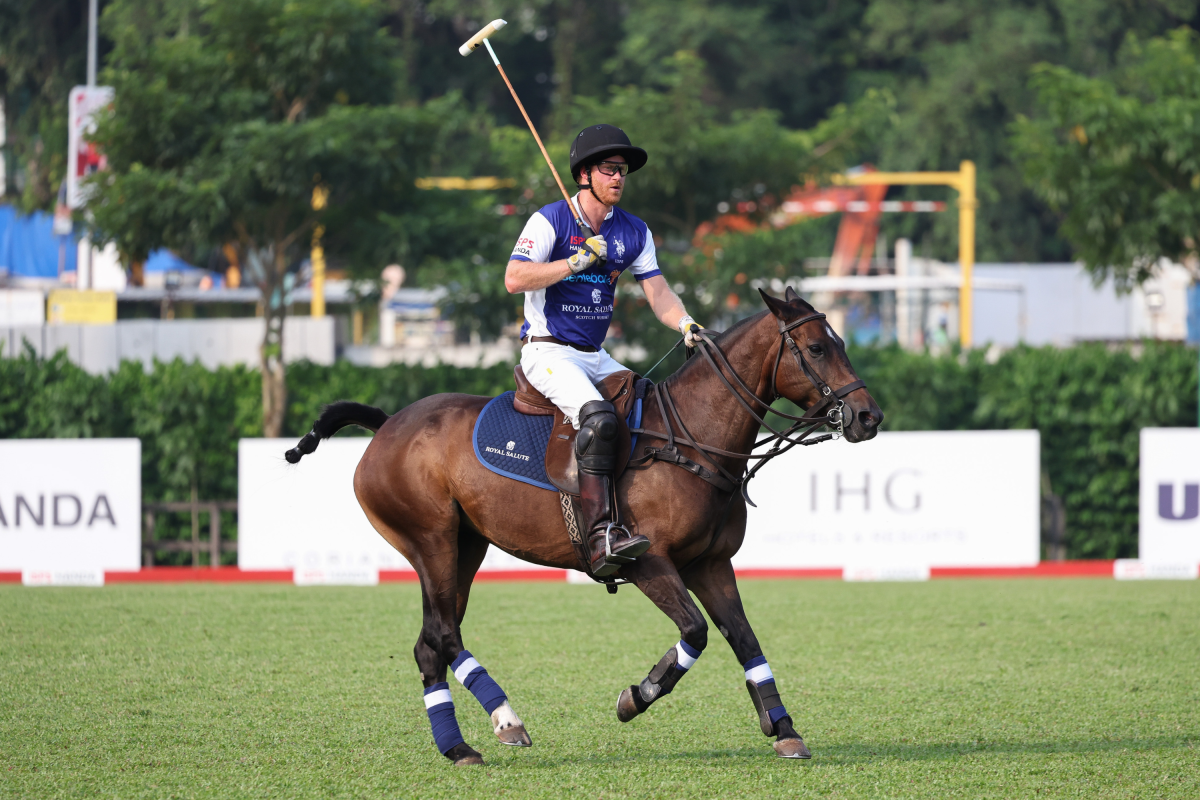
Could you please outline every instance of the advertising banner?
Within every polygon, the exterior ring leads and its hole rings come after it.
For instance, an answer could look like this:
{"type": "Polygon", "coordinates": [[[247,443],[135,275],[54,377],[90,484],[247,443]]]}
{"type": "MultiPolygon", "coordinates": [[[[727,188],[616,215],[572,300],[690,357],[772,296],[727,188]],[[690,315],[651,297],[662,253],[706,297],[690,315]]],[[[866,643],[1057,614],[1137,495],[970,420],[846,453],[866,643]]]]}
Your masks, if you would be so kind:
{"type": "Polygon", "coordinates": [[[1142,428],[1140,437],[1139,557],[1141,561],[1156,564],[1194,565],[1200,562],[1200,428],[1142,428]]]}
{"type": "Polygon", "coordinates": [[[930,567],[1033,566],[1040,561],[1039,435],[1037,431],[883,432],[871,441],[855,444],[835,440],[812,447],[797,447],[771,462],[749,486],[749,495],[759,505],[748,509],[747,538],[733,562],[739,569],[844,568],[869,577],[882,568],[913,572],[913,580],[930,567]]]}
{"type": "MultiPolygon", "coordinates": [[[[371,438],[342,436],[321,442],[317,451],[291,466],[282,455],[296,445],[296,439],[242,439],[239,443],[239,566],[245,570],[302,570],[296,574],[301,582],[324,583],[332,576],[339,582],[369,582],[370,570],[411,570],[409,563],[373,529],[359,505],[353,490],[353,478],[358,463],[371,438]]],[[[489,547],[481,571],[543,569],[489,547]]]]}
{"type": "Polygon", "coordinates": [[[69,122],[68,135],[67,205],[72,209],[80,208],[87,202],[82,181],[88,176],[107,167],[105,156],[87,138],[96,128],[95,114],[113,102],[114,92],[113,87],[95,86],[76,86],[70,91],[68,107],[69,122]]]}
{"type": "Polygon", "coordinates": [[[141,534],[141,443],[136,439],[0,440],[0,570],[51,576],[69,572],[139,570],[141,534]]]}

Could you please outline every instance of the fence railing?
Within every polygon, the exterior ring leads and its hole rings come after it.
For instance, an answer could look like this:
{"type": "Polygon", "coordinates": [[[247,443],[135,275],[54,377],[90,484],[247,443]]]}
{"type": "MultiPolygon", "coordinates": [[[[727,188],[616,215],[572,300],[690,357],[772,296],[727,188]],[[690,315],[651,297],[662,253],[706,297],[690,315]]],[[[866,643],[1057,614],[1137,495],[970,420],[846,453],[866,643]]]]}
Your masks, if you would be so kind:
{"type": "Polygon", "coordinates": [[[155,551],[178,552],[191,552],[192,567],[201,568],[201,552],[209,553],[209,566],[214,568],[220,565],[222,552],[237,552],[238,544],[236,540],[221,541],[221,511],[237,511],[237,500],[200,500],[193,497],[191,501],[143,503],[142,563],[144,567],[154,566],[154,555],[155,551]],[[154,539],[158,513],[191,513],[191,539],[154,539]],[[208,514],[208,539],[201,539],[200,514],[208,514]]]}

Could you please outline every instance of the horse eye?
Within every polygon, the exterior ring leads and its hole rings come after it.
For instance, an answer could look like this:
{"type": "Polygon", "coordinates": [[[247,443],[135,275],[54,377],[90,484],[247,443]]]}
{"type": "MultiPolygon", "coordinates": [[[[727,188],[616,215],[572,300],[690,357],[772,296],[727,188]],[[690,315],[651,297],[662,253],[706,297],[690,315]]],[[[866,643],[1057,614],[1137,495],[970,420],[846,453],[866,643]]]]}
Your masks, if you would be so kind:
{"type": "Polygon", "coordinates": [[[808,348],[810,352],[813,356],[821,356],[823,353],[823,348],[818,344],[811,344],[808,348]]]}

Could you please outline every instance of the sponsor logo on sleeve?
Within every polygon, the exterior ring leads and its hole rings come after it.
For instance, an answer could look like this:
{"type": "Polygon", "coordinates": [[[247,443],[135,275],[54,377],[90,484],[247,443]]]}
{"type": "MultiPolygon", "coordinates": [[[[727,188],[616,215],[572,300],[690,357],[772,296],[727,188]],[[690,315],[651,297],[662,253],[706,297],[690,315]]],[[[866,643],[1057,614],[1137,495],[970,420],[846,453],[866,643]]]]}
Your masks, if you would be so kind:
{"type": "Polygon", "coordinates": [[[513,254],[516,255],[531,256],[532,250],[536,243],[533,239],[526,237],[521,237],[517,242],[513,250],[513,254]]]}

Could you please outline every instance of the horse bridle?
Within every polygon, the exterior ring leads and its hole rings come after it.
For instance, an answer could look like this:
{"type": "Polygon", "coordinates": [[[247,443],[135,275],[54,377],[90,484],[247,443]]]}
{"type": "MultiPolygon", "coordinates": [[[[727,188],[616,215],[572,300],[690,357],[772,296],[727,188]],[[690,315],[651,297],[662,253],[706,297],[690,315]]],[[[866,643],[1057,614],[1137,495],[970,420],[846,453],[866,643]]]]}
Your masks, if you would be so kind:
{"type": "Polygon", "coordinates": [[[652,390],[667,430],[666,434],[641,428],[631,429],[631,433],[643,434],[667,440],[666,448],[647,448],[645,456],[630,461],[630,466],[639,466],[653,460],[665,461],[685,468],[719,488],[729,491],[740,487],[743,498],[751,505],[755,505],[746,492],[746,485],[767,462],[797,445],[810,445],[844,436],[845,419],[844,398],[866,384],[859,379],[835,390],[830,387],[810,365],[791,335],[792,331],[809,322],[826,319],[825,313],[813,313],[791,322],[779,321],[780,342],[771,376],[769,401],[761,400],[742,380],[719,347],[702,328],[696,334],[702,343],[696,347],[729,391],[757,422],[772,433],[753,444],[752,450],[772,442],[766,454],[738,453],[695,442],[683,423],[666,384],[655,384],[652,390]],[[777,377],[784,347],[788,348],[799,369],[817,390],[820,398],[799,417],[773,409],[770,404],[778,398],[777,377]],[[742,476],[734,476],[714,459],[714,455],[759,461],[742,476]],[[682,442],[697,452],[714,468],[715,472],[683,456],[675,446],[675,435],[671,421],[672,416],[680,429],[682,442]],[[769,412],[794,422],[786,431],[777,431],[764,419],[769,412]],[[836,432],[808,439],[813,432],[827,424],[836,432]],[[738,389],[764,408],[764,414],[760,416],[738,389]],[[727,370],[734,384],[724,375],[727,370]]]}

